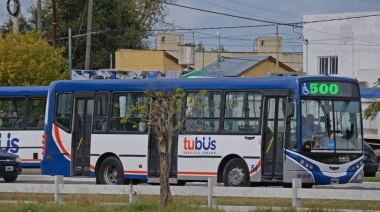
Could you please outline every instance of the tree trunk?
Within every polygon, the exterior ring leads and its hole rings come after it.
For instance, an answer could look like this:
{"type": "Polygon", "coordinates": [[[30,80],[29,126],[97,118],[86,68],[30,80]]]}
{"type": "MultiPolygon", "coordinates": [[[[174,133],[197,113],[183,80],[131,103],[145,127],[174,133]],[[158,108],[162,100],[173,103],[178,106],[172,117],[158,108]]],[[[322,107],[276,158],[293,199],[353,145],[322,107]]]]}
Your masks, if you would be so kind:
{"type": "Polygon", "coordinates": [[[168,160],[168,156],[167,151],[165,152],[160,152],[160,205],[163,206],[167,206],[171,204],[172,200],[171,192],[170,187],[169,181],[168,160]]]}

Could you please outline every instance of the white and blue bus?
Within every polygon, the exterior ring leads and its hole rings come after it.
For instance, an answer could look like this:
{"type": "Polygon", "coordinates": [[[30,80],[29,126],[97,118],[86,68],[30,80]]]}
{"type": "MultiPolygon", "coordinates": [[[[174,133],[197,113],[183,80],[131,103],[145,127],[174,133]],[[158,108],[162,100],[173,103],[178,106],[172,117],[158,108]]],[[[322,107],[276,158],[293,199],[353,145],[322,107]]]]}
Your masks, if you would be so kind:
{"type": "Polygon", "coordinates": [[[138,123],[141,118],[132,114],[128,111],[137,101],[140,105],[147,103],[144,91],[164,85],[166,90],[178,87],[185,90],[188,96],[182,100],[186,108],[191,108],[193,103],[188,97],[198,95],[200,91],[207,91],[207,95],[198,97],[203,101],[204,107],[196,112],[185,111],[179,118],[185,121],[183,129],[174,136],[170,146],[169,171],[170,182],[180,184],[197,181],[207,181],[209,176],[215,176],[227,186],[247,186],[257,184],[281,184],[288,187],[294,178],[301,178],[304,187],[323,184],[363,182],[363,141],[360,96],[358,80],[328,76],[296,76],[291,77],[241,78],[219,78],[128,80],[56,81],[50,84],[45,122],[45,133],[43,143],[43,158],[41,164],[41,172],[46,175],[83,176],[95,177],[98,184],[120,184],[128,180],[141,180],[151,183],[159,183],[159,160],[157,148],[157,141],[154,129],[141,125],[137,127],[122,120],[128,117],[138,123]],[[313,130],[309,129],[308,124],[313,125],[313,130]]]}
{"type": "Polygon", "coordinates": [[[11,86],[7,87],[0,87],[0,149],[7,152],[19,155],[22,160],[23,167],[30,167],[36,168],[40,167],[40,162],[42,157],[41,144],[44,126],[44,120],[46,104],[47,100],[48,86],[11,86]]]}

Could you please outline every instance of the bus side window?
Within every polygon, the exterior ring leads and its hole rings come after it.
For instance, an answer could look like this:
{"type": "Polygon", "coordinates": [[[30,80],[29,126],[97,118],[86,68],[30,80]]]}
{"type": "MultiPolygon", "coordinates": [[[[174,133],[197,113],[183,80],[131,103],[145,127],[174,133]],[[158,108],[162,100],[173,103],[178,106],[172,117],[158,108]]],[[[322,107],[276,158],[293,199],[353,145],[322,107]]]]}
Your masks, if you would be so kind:
{"type": "Polygon", "coordinates": [[[58,94],[57,95],[57,101],[54,109],[55,111],[55,118],[54,122],[59,124],[67,131],[70,129],[71,125],[71,116],[72,110],[71,112],[72,104],[72,94],[70,93],[60,93],[58,94]]]}

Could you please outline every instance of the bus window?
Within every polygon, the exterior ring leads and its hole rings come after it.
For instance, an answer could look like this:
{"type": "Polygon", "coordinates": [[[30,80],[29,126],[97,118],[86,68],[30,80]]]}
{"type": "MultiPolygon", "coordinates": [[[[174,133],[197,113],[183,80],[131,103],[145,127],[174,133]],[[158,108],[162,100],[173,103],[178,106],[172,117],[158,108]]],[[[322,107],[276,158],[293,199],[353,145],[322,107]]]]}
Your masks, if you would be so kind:
{"type": "Polygon", "coordinates": [[[70,129],[72,120],[72,94],[70,93],[61,93],[57,94],[57,102],[55,110],[55,123],[59,124],[61,126],[67,131],[70,129]]]}
{"type": "Polygon", "coordinates": [[[109,101],[109,93],[107,92],[98,92],[96,96],[96,107],[95,120],[95,124],[94,126],[96,131],[100,131],[104,132],[107,131],[108,127],[109,123],[108,125],[109,119],[108,120],[109,101]]]}
{"type": "Polygon", "coordinates": [[[261,109],[261,93],[257,92],[228,92],[226,95],[225,107],[224,122],[223,126],[224,126],[223,130],[229,132],[240,132],[259,133],[259,125],[261,109]]]}
{"type": "MultiPolygon", "coordinates": [[[[289,149],[293,150],[293,151],[297,150],[297,117],[297,113],[294,113],[290,120],[290,137],[287,141],[286,147],[289,149]]],[[[297,107],[296,100],[293,100],[294,107],[294,111],[297,111],[297,107]]]]}
{"type": "Polygon", "coordinates": [[[46,104],[46,97],[30,97],[28,100],[28,104],[27,121],[28,125],[26,126],[29,128],[34,128],[43,129],[44,125],[45,106],[46,104]]]}
{"type": "Polygon", "coordinates": [[[218,92],[208,92],[204,95],[200,93],[187,93],[186,110],[186,116],[185,127],[186,125],[185,131],[210,132],[218,132],[219,130],[220,107],[221,101],[221,94],[218,92]]]}
{"type": "Polygon", "coordinates": [[[112,103],[112,108],[110,122],[110,131],[139,131],[138,126],[142,118],[138,111],[133,107],[137,105],[146,105],[147,103],[145,94],[141,92],[136,92],[122,93],[118,92],[113,94],[112,103]]]}
{"type": "Polygon", "coordinates": [[[5,98],[0,98],[0,106],[1,124],[0,128],[11,129],[19,129],[24,128],[25,104],[25,98],[23,97],[7,97],[5,98]]]}

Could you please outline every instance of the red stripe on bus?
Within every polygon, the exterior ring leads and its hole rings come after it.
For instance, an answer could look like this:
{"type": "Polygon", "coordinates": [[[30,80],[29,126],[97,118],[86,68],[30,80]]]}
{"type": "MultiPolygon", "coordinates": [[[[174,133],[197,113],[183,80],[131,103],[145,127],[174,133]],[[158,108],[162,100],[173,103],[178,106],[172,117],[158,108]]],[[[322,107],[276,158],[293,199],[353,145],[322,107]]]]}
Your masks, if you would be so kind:
{"type": "Polygon", "coordinates": [[[176,174],[185,175],[217,175],[217,172],[191,172],[181,171],[180,173],[180,171],[176,174]]]}
{"type": "Polygon", "coordinates": [[[22,161],[29,162],[39,162],[42,160],[40,159],[22,159],[22,161]]]}
{"type": "Polygon", "coordinates": [[[54,130],[55,136],[57,140],[57,142],[59,146],[62,151],[62,153],[63,153],[69,158],[71,158],[71,156],[64,147],[60,138],[59,130],[57,126],[55,124],[54,126],[54,130]]]}
{"type": "Polygon", "coordinates": [[[250,171],[250,175],[254,174],[256,171],[257,173],[257,171],[261,166],[261,160],[259,160],[257,166],[256,164],[257,169],[254,171],[250,171]]]}

